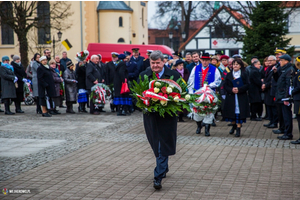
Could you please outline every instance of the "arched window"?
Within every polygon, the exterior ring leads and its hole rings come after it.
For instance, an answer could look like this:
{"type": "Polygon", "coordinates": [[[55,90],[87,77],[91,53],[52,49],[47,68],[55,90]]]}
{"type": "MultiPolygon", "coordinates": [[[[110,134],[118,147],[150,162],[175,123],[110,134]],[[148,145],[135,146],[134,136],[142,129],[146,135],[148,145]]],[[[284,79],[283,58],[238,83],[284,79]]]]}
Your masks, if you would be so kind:
{"type": "Polygon", "coordinates": [[[118,41],[118,43],[124,43],[125,42],[123,38],[119,38],[118,41]]]}
{"type": "Polygon", "coordinates": [[[142,8],[142,25],[144,28],[144,8],[142,8]]]}
{"type": "Polygon", "coordinates": [[[119,17],[119,27],[123,27],[123,18],[121,17],[119,17]]]}
{"type": "MultiPolygon", "coordinates": [[[[14,32],[12,28],[3,22],[1,24],[1,40],[2,44],[14,44],[14,32]]],[[[1,3],[1,11],[7,15],[9,17],[11,16],[12,18],[12,3],[8,1],[5,1],[1,3]]]]}
{"type": "Polygon", "coordinates": [[[51,39],[50,31],[50,3],[46,1],[39,1],[37,7],[38,25],[38,44],[46,44],[46,41],[51,39]],[[50,38],[46,38],[46,34],[49,34],[50,38]]]}

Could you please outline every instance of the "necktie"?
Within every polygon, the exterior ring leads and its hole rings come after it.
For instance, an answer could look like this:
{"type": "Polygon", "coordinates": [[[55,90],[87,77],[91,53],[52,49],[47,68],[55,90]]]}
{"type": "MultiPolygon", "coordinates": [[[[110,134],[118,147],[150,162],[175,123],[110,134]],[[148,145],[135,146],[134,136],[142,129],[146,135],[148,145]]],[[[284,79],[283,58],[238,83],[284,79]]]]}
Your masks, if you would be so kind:
{"type": "Polygon", "coordinates": [[[160,78],[158,73],[156,73],[156,77],[159,79],[160,78]]]}

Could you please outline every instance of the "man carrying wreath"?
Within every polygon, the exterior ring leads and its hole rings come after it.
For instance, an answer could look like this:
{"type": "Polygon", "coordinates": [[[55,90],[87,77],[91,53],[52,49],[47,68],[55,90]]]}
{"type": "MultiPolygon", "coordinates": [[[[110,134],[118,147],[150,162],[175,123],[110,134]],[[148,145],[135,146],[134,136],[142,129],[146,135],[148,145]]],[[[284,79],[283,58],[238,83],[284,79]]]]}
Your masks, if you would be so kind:
{"type": "MultiPolygon", "coordinates": [[[[203,53],[202,57],[199,59],[201,59],[201,63],[193,68],[192,70],[188,81],[189,93],[192,94],[204,86],[204,82],[207,82],[208,86],[213,90],[218,87],[221,83],[221,76],[219,70],[214,66],[210,64],[211,56],[210,58],[209,53],[203,53]]],[[[194,115],[193,118],[196,122],[197,123],[197,127],[196,134],[200,134],[201,132],[202,125],[202,121],[204,121],[205,129],[205,136],[210,136],[209,129],[210,131],[210,126],[213,122],[213,118],[207,116],[205,117],[201,117],[197,115],[194,115]]]]}
{"type": "MultiPolygon", "coordinates": [[[[166,177],[166,173],[169,171],[168,166],[168,156],[176,154],[177,125],[177,116],[171,116],[166,113],[164,117],[161,117],[158,112],[148,112],[143,114],[143,118],[145,131],[149,142],[156,157],[156,166],[154,170],[154,183],[153,187],[156,189],[162,189],[161,180],[166,177]]],[[[144,75],[148,76],[149,80],[153,80],[153,71],[158,79],[170,79],[172,75],[175,82],[180,78],[179,73],[171,70],[168,67],[164,66],[163,60],[164,58],[162,52],[157,50],[152,52],[150,56],[150,68],[149,68],[140,74],[142,81],[144,80],[144,75]]]]}

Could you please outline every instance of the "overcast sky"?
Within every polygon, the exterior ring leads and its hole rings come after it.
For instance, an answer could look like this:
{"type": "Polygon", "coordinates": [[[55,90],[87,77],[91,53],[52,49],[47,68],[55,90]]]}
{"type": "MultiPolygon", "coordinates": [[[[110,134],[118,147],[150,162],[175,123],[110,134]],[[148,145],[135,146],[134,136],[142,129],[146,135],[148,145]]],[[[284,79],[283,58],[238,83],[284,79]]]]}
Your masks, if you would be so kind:
{"type": "Polygon", "coordinates": [[[155,14],[156,10],[155,3],[155,1],[148,1],[148,20],[149,24],[148,22],[149,27],[147,28],[159,28],[154,25],[156,24],[154,24],[152,19],[155,14]]]}

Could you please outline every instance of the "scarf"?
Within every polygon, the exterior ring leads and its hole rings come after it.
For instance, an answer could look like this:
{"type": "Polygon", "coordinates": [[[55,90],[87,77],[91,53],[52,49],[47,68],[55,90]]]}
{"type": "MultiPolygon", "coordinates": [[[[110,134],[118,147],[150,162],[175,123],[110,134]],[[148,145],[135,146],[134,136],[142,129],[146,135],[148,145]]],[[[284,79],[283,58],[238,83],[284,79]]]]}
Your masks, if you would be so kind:
{"type": "Polygon", "coordinates": [[[181,75],[181,77],[184,77],[184,68],[180,69],[182,70],[176,69],[181,75]]]}
{"type": "Polygon", "coordinates": [[[49,69],[49,65],[42,65],[46,68],[49,69]]]}
{"type": "Polygon", "coordinates": [[[14,68],[10,65],[7,63],[1,63],[1,66],[3,66],[7,68],[8,69],[12,70],[14,73],[14,68]]]}
{"type": "Polygon", "coordinates": [[[234,79],[240,78],[241,74],[241,70],[240,70],[236,72],[233,70],[233,75],[234,79]]]}

